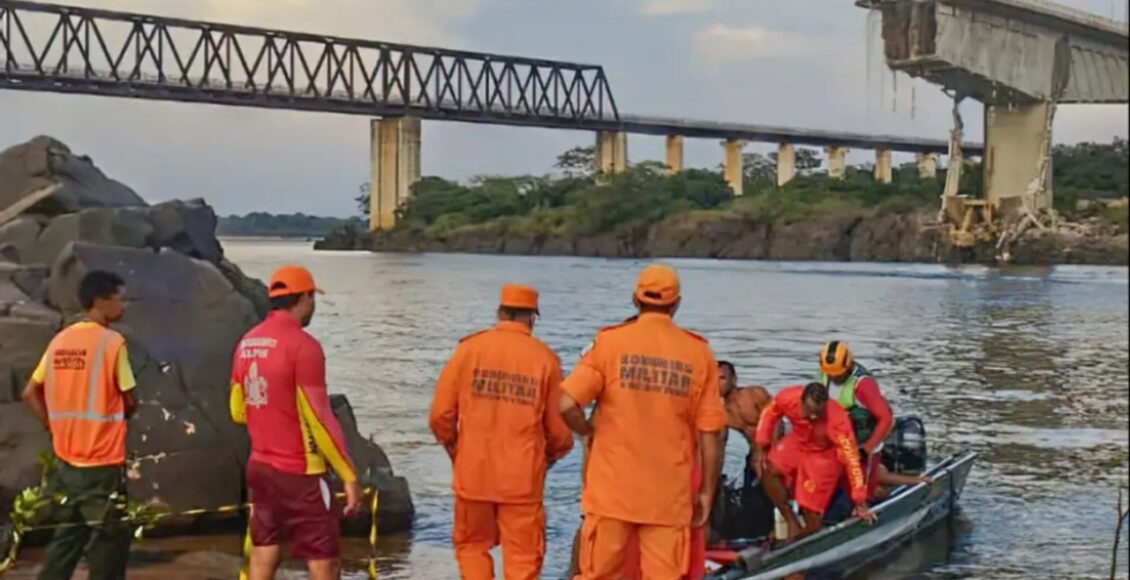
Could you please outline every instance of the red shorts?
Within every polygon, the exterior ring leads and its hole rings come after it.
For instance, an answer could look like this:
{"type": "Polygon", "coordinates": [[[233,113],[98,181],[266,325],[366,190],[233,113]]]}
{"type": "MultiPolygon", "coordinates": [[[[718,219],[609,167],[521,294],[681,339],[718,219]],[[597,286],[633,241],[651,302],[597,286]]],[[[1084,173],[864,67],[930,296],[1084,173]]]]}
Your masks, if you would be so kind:
{"type": "Polygon", "coordinates": [[[339,556],[339,540],[340,532],[339,515],[341,511],[328,483],[322,475],[307,475],[284,473],[262,463],[250,461],[247,468],[247,484],[251,505],[251,537],[253,546],[275,546],[289,541],[291,557],[303,560],[317,560],[334,559],[339,556]]]}
{"type": "Polygon", "coordinates": [[[800,440],[791,433],[784,437],[773,447],[768,456],[771,467],[784,477],[786,486],[792,487],[794,500],[801,509],[814,513],[821,514],[825,512],[835,493],[845,470],[837,457],[836,450],[832,448],[820,451],[810,451],[802,448],[800,440]]]}

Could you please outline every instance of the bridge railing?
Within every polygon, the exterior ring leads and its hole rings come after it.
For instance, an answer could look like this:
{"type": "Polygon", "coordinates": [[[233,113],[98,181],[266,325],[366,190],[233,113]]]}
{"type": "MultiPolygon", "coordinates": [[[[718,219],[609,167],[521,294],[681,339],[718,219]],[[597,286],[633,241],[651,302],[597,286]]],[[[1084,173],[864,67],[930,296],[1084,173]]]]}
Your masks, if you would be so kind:
{"type": "Polygon", "coordinates": [[[5,88],[94,94],[375,115],[409,114],[426,118],[560,127],[605,126],[620,119],[607,78],[599,66],[316,35],[13,0],[0,0],[0,84],[5,88]]]}

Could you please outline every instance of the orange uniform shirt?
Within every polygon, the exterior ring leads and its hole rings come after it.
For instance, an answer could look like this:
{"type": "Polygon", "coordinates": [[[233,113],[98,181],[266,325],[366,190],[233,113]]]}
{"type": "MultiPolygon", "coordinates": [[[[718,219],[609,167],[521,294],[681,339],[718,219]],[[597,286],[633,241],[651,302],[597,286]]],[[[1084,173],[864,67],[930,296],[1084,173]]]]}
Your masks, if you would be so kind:
{"type": "Polygon", "coordinates": [[[800,450],[814,453],[825,452],[834,448],[838,458],[844,467],[852,500],[858,504],[866,501],[867,490],[859,457],[853,428],[849,415],[840,404],[834,401],[828,401],[825,417],[817,422],[810,421],[804,416],[802,407],[803,387],[793,386],[781,390],[763,413],[757,431],[756,444],[764,448],[771,444],[773,434],[782,417],[787,417],[792,425],[792,430],[789,436],[797,438],[800,450]]]}
{"type": "Polygon", "coordinates": [[[53,449],[57,457],[72,466],[87,467],[123,465],[126,459],[126,441],[125,402],[122,394],[135,388],[136,382],[128,357],[125,338],[117,332],[90,321],[82,321],[69,326],[54,337],[31,376],[33,382],[44,385],[53,449]]]}
{"type": "Polygon", "coordinates": [[[724,428],[725,418],[719,394],[717,364],[706,340],[675,325],[671,317],[650,312],[622,324],[601,330],[562,388],[582,408],[597,400],[600,410],[593,423],[592,451],[585,470],[582,508],[587,513],[639,524],[666,526],[689,526],[692,516],[692,470],[698,454],[696,432],[715,432],[724,428]]]}
{"type": "Polygon", "coordinates": [[[453,490],[458,497],[478,501],[502,503],[533,503],[542,501],[547,465],[566,455],[573,447],[572,434],[558,412],[561,378],[560,360],[551,349],[531,335],[529,328],[519,322],[500,322],[495,328],[468,336],[462,340],[438,379],[428,423],[437,440],[454,453],[453,490]]]}

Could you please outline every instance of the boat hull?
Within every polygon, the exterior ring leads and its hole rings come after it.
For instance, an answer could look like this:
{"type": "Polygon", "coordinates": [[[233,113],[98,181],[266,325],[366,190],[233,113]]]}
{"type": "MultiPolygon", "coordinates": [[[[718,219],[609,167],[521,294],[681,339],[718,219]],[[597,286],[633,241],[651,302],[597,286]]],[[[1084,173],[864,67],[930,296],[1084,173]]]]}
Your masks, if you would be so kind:
{"type": "Polygon", "coordinates": [[[954,510],[976,456],[973,452],[951,456],[925,473],[934,481],[901,489],[873,509],[880,518],[873,526],[854,519],[839,524],[786,548],[767,553],[754,549],[742,554],[737,568],[722,571],[706,578],[713,580],[772,580],[798,573],[821,574],[847,574],[862,567],[947,518],[954,510]]]}

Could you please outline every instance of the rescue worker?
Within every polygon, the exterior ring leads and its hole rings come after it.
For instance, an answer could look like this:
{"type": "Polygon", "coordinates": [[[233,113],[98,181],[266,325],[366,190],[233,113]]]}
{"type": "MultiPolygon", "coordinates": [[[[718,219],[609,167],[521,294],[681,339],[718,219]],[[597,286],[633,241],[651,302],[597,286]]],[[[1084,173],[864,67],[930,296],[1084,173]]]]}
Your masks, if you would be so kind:
{"type": "Polygon", "coordinates": [[[864,366],[856,362],[847,344],[839,341],[832,341],[823,346],[820,356],[821,373],[819,382],[829,389],[829,396],[846,410],[851,420],[856,441],[861,445],[860,453],[870,494],[874,494],[879,484],[877,473],[881,460],[882,445],[894,426],[894,417],[889,404],[882,394],[875,378],[864,366]]]}
{"type": "Polygon", "coordinates": [[[846,474],[850,498],[854,506],[852,516],[873,522],[876,517],[867,506],[868,496],[851,423],[846,411],[837,403],[829,400],[827,388],[819,383],[811,383],[806,386],[787,387],[779,392],[763,414],[757,431],[755,454],[755,467],[767,495],[787,521],[790,541],[813,534],[821,529],[824,515],[841,481],[846,474]],[[773,433],[782,417],[787,417],[794,428],[770,449],[773,433]],[[787,488],[791,488],[796,502],[802,511],[805,522],[803,527],[789,506],[787,488]]]}
{"type": "Polygon", "coordinates": [[[84,319],[65,328],[52,339],[23,392],[22,399],[50,433],[52,449],[60,464],[48,484],[48,493],[67,498],[53,506],[55,523],[70,525],[56,529],[47,548],[39,578],[45,580],[70,579],[78,563],[85,555],[91,580],[125,579],[129,552],[130,532],[122,520],[126,489],[125,476],[127,420],[136,410],[135,378],[129,362],[125,338],[108,326],[123,317],[125,285],[121,277],[106,271],[90,271],[80,282],[78,297],[85,314],[84,319]]]}
{"type": "Polygon", "coordinates": [[[453,542],[462,576],[465,580],[493,579],[494,566],[490,551],[495,545],[502,545],[504,575],[507,580],[535,580],[540,576],[545,550],[544,482],[547,469],[573,449],[573,436],[557,412],[562,372],[557,355],[531,333],[539,313],[537,291],[524,285],[503,286],[495,327],[463,338],[438,379],[429,418],[430,429],[453,461],[452,487],[455,495],[453,542]]]}
{"type": "Polygon", "coordinates": [[[718,391],[717,364],[706,340],[675,325],[673,318],[680,304],[680,281],[674,269],[653,264],[640,274],[633,299],[640,313],[637,318],[599,331],[564,384],[560,410],[568,425],[582,437],[592,438],[582,495],[583,524],[581,533],[579,578],[586,580],[617,578],[624,564],[624,549],[633,539],[639,543],[641,576],[650,580],[675,580],[688,573],[691,527],[702,527],[709,517],[721,459],[721,432],[726,424],[718,391]],[[692,493],[694,462],[700,461],[703,481],[699,493],[692,493]],[[600,411],[591,422],[585,420],[583,409],[595,400],[600,411]]]}
{"type": "Polygon", "coordinates": [[[325,355],[319,342],[305,331],[316,310],[315,294],[321,294],[308,270],[298,266],[284,266],[272,275],[268,288],[271,311],[264,321],[247,332],[238,344],[233,359],[230,411],[234,422],[246,425],[252,448],[246,475],[251,508],[250,529],[252,544],[249,571],[250,580],[272,579],[281,559],[281,543],[289,541],[291,556],[305,561],[312,580],[340,578],[339,547],[341,509],[324,475],[330,467],[344,484],[346,499],[345,516],[355,512],[363,495],[340,426],[330,407],[325,372],[325,355]]]}

